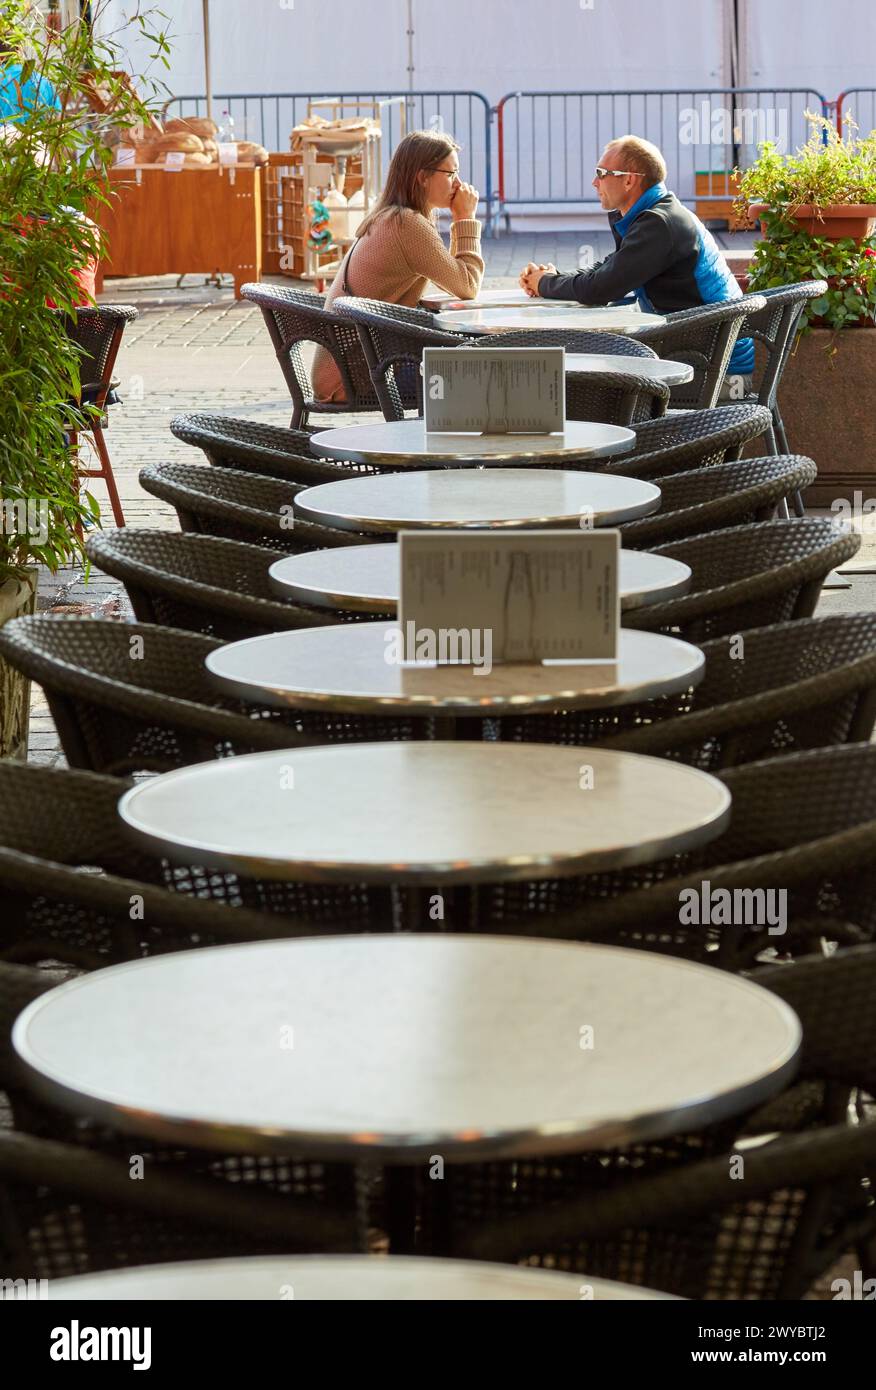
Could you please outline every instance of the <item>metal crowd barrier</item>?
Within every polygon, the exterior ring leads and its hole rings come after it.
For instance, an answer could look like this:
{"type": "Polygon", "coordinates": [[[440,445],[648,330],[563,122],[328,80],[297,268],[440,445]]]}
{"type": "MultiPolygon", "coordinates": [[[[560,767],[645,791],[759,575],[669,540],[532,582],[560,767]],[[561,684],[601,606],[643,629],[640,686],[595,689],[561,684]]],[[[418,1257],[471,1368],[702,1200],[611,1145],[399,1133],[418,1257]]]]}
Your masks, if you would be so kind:
{"type": "Polygon", "coordinates": [[[609,138],[631,132],[657,143],[666,158],[669,184],[684,202],[696,201],[698,174],[708,176],[707,184],[715,190],[721,183],[732,195],[728,172],[755,159],[758,143],[771,139],[783,150],[793,149],[807,137],[806,110],[827,114],[829,107],[822,94],[811,89],[724,88],[696,90],[584,91],[519,91],[506,94],[497,105],[497,216],[508,221],[510,207],[561,205],[599,207],[592,182],[594,167],[609,138]]]}
{"type": "MultiPolygon", "coordinates": [[[[291,129],[306,117],[310,101],[332,99],[352,103],[402,98],[402,103],[384,109],[382,124],[382,158],[385,168],[404,130],[423,129],[448,132],[460,145],[459,158],[462,178],[479,188],[489,214],[493,197],[491,123],[492,113],[486,97],[477,91],[406,92],[217,94],[213,96],[213,118],[220,124],[226,111],[235,121],[235,138],[251,140],[279,153],[288,150],[291,129]]],[[[180,96],[168,103],[168,115],[206,115],[206,98],[202,95],[180,96]]]]}
{"type": "Polygon", "coordinates": [[[838,133],[843,134],[843,118],[847,110],[852,117],[861,134],[868,134],[876,128],[876,88],[851,88],[841,92],[836,101],[836,120],[838,133]]]}

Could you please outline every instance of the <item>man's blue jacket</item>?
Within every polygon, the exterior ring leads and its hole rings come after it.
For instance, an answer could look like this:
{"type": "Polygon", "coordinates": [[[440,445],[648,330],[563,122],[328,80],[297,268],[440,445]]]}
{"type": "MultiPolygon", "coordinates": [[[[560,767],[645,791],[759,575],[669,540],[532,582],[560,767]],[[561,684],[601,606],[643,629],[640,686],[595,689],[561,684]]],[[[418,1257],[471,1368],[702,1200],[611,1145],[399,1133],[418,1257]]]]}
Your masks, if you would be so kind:
{"type": "MultiPolygon", "coordinates": [[[[608,215],[617,250],[595,267],[573,274],[543,275],[539,283],[539,296],[549,299],[572,299],[589,306],[609,304],[633,293],[643,310],[662,314],[738,298],[742,293],[711,233],[661,182],[650,187],[622,217],[616,210],[608,215]]],[[[749,338],[737,341],[727,371],[736,374],[750,374],[754,367],[754,342],[749,338]]]]}

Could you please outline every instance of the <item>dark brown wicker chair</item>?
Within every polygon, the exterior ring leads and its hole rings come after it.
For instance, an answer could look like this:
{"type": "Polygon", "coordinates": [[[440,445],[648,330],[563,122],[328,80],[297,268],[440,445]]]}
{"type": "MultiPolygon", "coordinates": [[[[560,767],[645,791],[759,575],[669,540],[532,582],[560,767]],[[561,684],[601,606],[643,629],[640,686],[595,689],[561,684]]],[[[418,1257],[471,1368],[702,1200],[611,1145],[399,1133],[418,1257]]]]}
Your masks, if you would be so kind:
{"type": "Polygon", "coordinates": [[[431,726],[428,719],[281,710],[243,703],[217,694],[205,671],[204,660],[220,643],[208,637],[149,624],[123,624],[110,620],[56,617],[26,617],[10,621],[0,631],[0,655],[43,687],[69,766],[114,775],[165,771],[214,758],[324,743],[428,737],[431,726]]]}
{"type": "Polygon", "coordinates": [[[375,411],[380,409],[380,403],[372,383],[355,326],[346,318],[324,307],[324,296],[280,286],[250,282],[242,287],[242,296],[259,305],[294,404],[291,426],[297,429],[306,425],[311,412],[338,413],[375,411]],[[303,343],[318,344],[329,353],[338,368],[344,392],[344,400],[339,402],[315,400],[311,379],[301,349],[303,343]]]}
{"type": "Polygon", "coordinates": [[[264,547],[211,536],[127,528],[123,531],[95,534],[88,539],[87,548],[90,559],[101,570],[124,583],[136,617],[141,622],[197,632],[226,641],[302,626],[323,626],[342,619],[337,612],[300,607],[277,599],[267,573],[277,554],[264,547]]]}
{"type": "Polygon", "coordinates": [[[701,306],[668,314],[664,325],[644,328],[637,336],[640,341],[653,348],[659,357],[687,363],[694,367],[694,377],[690,383],[672,388],[671,401],[674,408],[702,410],[715,406],[734,349],[746,318],[764,308],[766,303],[761,295],[746,295],[739,298],[701,306]]]}
{"type": "MultiPolygon", "coordinates": [[[[843,1115],[800,1132],[774,1132],[757,1144],[679,1164],[682,1140],[664,1143],[656,1155],[630,1150],[570,1159],[460,1166],[450,1170],[450,1190],[442,1192],[446,1254],[544,1265],[656,1288],[692,1299],[801,1299],[845,1251],[856,1248],[868,1274],[873,1274],[872,1242],[876,1228],[876,1214],[869,1190],[876,1161],[876,1120],[850,1126],[843,1115]]],[[[804,1039],[799,1076],[803,1082],[876,1092],[876,1014],[871,1003],[876,982],[876,950],[869,948],[760,972],[757,980],[789,1000],[802,1019],[804,1039]]]]}
{"type": "Polygon", "coordinates": [[[0,759],[0,958],[15,962],[62,961],[86,969],[168,951],[225,943],[323,933],[391,929],[392,911],[388,889],[369,886],[280,883],[167,862],[135,847],[118,816],[118,802],[126,784],[121,779],[0,759]]]}
{"type": "Polygon", "coordinates": [[[0,656],[42,686],[69,766],[122,776],[144,771],[161,772],[214,758],[311,744],[282,712],[244,705],[214,692],[204,672],[205,657],[222,644],[208,637],[147,624],[125,624],[110,620],[35,616],[12,620],[0,630],[0,656]]]}
{"type": "Polygon", "coordinates": [[[292,1252],[350,1252],[357,1244],[353,1174],[339,1164],[321,1164],[295,1157],[220,1156],[198,1151],[161,1150],[140,1139],[97,1145],[40,1138],[21,1131],[0,1130],[0,1256],[7,1277],[56,1279],[93,1272],[176,1261],[292,1252]],[[131,1156],[134,1152],[144,1160],[143,1180],[132,1181],[131,1156]]]}
{"type": "Polygon", "coordinates": [[[813,614],[824,580],[831,570],[858,552],[860,535],[839,529],[830,518],[809,518],[791,521],[770,521],[716,531],[655,547],[653,553],[668,555],[690,565],[693,576],[689,592],[679,598],[625,612],[621,618],[625,627],[673,633],[695,642],[813,614]]]}
{"type": "Polygon", "coordinates": [[[660,510],[650,516],[620,524],[623,546],[628,549],[647,549],[689,536],[702,535],[709,531],[771,519],[780,503],[815,480],[818,470],[812,461],[802,456],[776,456],[738,460],[652,479],[661,490],[660,510]]]}
{"type": "Polygon", "coordinates": [[[743,404],[726,406],[718,410],[679,411],[632,426],[637,436],[633,451],[603,463],[604,470],[645,479],[651,479],[736,459],[745,445],[762,436],[768,429],[770,416],[766,407],[743,404]]]}
{"type": "Polygon", "coordinates": [[[100,466],[93,469],[77,469],[81,477],[102,479],[106,484],[115,523],[120,527],[126,524],[104,432],[107,421],[107,405],[119,400],[114,391],[113,371],[126,325],[138,318],[139,312],[134,306],[102,304],[98,306],[77,308],[75,317],[66,316],[67,333],[80,350],[80,396],[75,408],[77,417],[68,432],[70,446],[74,456],[78,451],[79,434],[83,431],[92,435],[100,466]]]}
{"type": "Polygon", "coordinates": [[[370,299],[347,296],[333,300],[332,311],[355,325],[369,370],[371,380],[386,421],[402,420],[406,408],[415,408],[422,415],[422,354],[424,347],[442,346],[458,347],[475,340],[465,335],[437,329],[433,315],[427,311],[370,299]]]}
{"type": "Polygon", "coordinates": [[[598,743],[604,748],[672,758],[710,772],[752,761],[811,748],[870,740],[876,718],[876,614],[856,613],[795,620],[704,642],[705,677],[697,687],[669,696],[603,710],[587,710],[509,717],[495,723],[502,740],[583,745],[598,743]]]}
{"type": "Polygon", "coordinates": [[[294,514],[293,500],[303,486],[233,469],[210,467],[200,464],[162,463],[144,466],[139,472],[139,481],[145,491],[175,507],[182,531],[222,537],[267,547],[285,554],[358,543],[358,534],[343,532],[301,519],[294,514]]]}
{"type": "Polygon", "coordinates": [[[171,432],[183,442],[202,449],[208,462],[212,465],[270,477],[301,486],[309,486],[342,478],[372,474],[379,471],[364,464],[342,464],[309,452],[309,431],[289,429],[237,418],[207,414],[189,414],[174,417],[170,424],[171,432]]]}
{"type": "Polygon", "coordinates": [[[733,795],[729,828],[704,847],[633,869],[583,877],[481,888],[472,930],[600,942],[669,953],[731,970],[750,969],[770,949],[798,957],[820,948],[821,939],[854,946],[876,940],[876,744],[857,743],[796,753],[728,769],[719,774],[733,795]],[[700,922],[697,907],[705,886],[714,903],[721,894],[731,920],[700,922]]]}

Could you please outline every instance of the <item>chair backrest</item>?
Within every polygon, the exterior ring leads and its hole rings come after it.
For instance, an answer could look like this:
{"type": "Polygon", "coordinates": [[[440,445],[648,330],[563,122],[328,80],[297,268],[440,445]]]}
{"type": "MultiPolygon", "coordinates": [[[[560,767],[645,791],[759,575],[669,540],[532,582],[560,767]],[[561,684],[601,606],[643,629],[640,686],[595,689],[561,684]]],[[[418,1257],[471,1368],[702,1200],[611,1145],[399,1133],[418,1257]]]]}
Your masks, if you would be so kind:
{"type": "Polygon", "coordinates": [[[637,439],[633,450],[604,463],[602,470],[647,479],[736,459],[744,445],[762,436],[771,426],[771,414],[765,407],[747,403],[732,403],[717,409],[690,411],[673,411],[660,418],[632,425],[637,439]]]}
{"type": "Polygon", "coordinates": [[[340,376],[344,394],[343,409],[350,411],[377,410],[380,404],[373,386],[355,326],[332,310],[325,309],[322,297],[278,286],[258,283],[243,285],[241,294],[260,306],[278,359],[294,403],[293,428],[305,423],[308,410],[324,409],[326,404],[314,399],[312,382],[301,352],[301,344],[309,342],[324,348],[334,360],[340,376]]]}
{"type": "Polygon", "coordinates": [[[652,347],[660,357],[685,362],[694,367],[694,377],[690,383],[672,388],[672,405],[689,409],[706,409],[715,405],[743,322],[749,315],[762,309],[765,303],[761,296],[750,295],[668,314],[664,325],[645,329],[637,335],[641,341],[652,347]]]}
{"type": "Polygon", "coordinates": [[[138,621],[202,633],[227,641],[303,626],[325,626],[339,619],[332,611],[306,609],[276,599],[267,573],[277,554],[264,547],[213,536],[127,528],[88,537],[87,553],[98,568],[124,583],[138,621]]]}
{"type": "Polygon", "coordinates": [[[610,748],[678,759],[708,771],[813,748],[870,740],[876,718],[876,614],[851,613],[800,619],[736,633],[702,643],[706,674],[697,688],[633,708],[627,729],[603,741],[610,748]]]}
{"type": "Polygon", "coordinates": [[[294,516],[293,499],[303,486],[240,470],[181,463],[163,463],[143,466],[138,479],[144,490],[176,507],[181,530],[228,538],[264,546],[285,554],[348,544],[365,543],[357,534],[332,529],[294,516]]]}
{"type": "Polygon", "coordinates": [[[222,756],[287,747],[307,741],[276,712],[267,709],[251,710],[214,692],[205,672],[204,659],[221,643],[202,635],[144,624],[130,624],[104,619],[35,616],[9,622],[0,629],[0,653],[14,667],[42,685],[69,766],[120,776],[144,771],[161,772],[222,756]]]}
{"type": "Polygon", "coordinates": [[[693,570],[690,591],[682,597],[624,613],[623,625],[653,631],[676,632],[690,640],[697,641],[789,619],[812,616],[825,577],[832,569],[855,554],[860,545],[860,535],[838,528],[830,518],[812,518],[772,521],[725,529],[655,547],[654,551],[686,562],[693,570]]]}
{"type": "Polygon", "coordinates": [[[660,509],[654,515],[620,524],[624,548],[645,549],[688,536],[701,535],[708,531],[770,519],[778,503],[814,481],[817,475],[816,465],[804,456],[777,456],[741,459],[653,479],[661,491],[660,509]]]}
{"type": "Polygon", "coordinates": [[[652,360],[659,355],[639,338],[623,334],[598,331],[540,328],[536,330],[519,330],[479,336],[476,341],[477,347],[564,347],[567,352],[647,358],[652,360]]]}
{"type": "Polygon", "coordinates": [[[373,385],[381,405],[385,419],[390,421],[404,418],[405,409],[416,409],[422,414],[423,384],[421,370],[423,348],[428,347],[459,347],[471,340],[462,335],[438,330],[427,311],[350,296],[333,301],[333,310],[356,326],[373,385]]]}
{"type": "Polygon", "coordinates": [[[102,405],[111,385],[114,366],[126,325],[139,317],[139,310],[132,306],[103,304],[95,307],[78,307],[74,315],[64,315],[68,335],[80,350],[80,382],[83,393],[87,390],[98,408],[102,405]]]}
{"type": "Polygon", "coordinates": [[[341,478],[372,474],[378,470],[362,464],[342,464],[310,453],[310,431],[280,427],[233,417],[197,413],[172,417],[170,425],[171,432],[183,442],[202,449],[209,463],[216,466],[232,468],[305,486],[341,478]]]}
{"type": "Polygon", "coordinates": [[[759,296],[766,301],[764,308],[749,315],[740,331],[741,336],[753,338],[761,347],[760,361],[755,380],[759,403],[772,409],[785,366],[796,337],[798,326],[807,302],[827,292],[828,285],[825,280],[813,280],[759,291],[759,296]]]}

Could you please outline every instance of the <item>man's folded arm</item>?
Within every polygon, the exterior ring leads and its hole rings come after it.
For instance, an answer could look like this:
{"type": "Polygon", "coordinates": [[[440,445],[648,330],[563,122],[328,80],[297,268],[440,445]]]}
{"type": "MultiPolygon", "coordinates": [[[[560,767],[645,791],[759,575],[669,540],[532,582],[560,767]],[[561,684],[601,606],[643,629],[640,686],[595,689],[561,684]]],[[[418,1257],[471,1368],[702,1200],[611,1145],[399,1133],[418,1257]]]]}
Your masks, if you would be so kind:
{"type": "Polygon", "coordinates": [[[584,305],[604,305],[627,296],[665,269],[671,260],[672,244],[671,232],[664,220],[645,213],[637,218],[616,251],[591,269],[572,274],[544,275],[539,282],[539,296],[548,299],[573,299],[584,305]]]}

